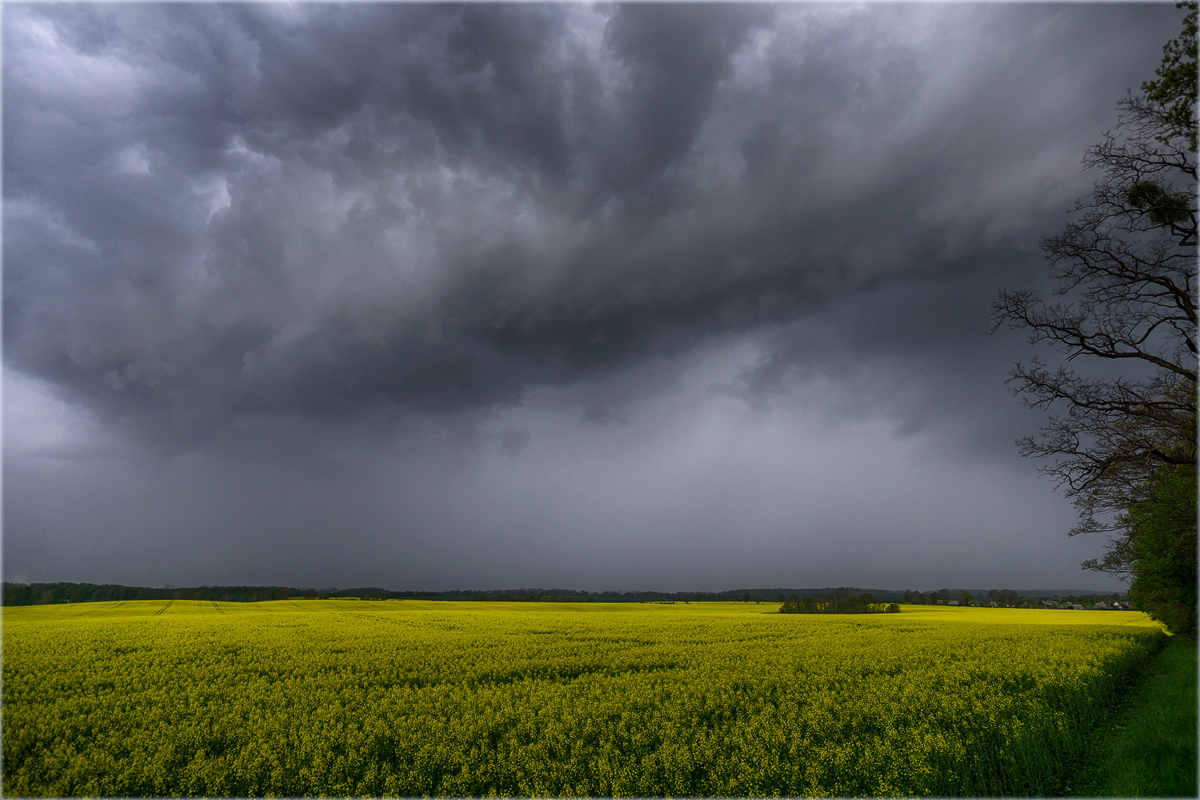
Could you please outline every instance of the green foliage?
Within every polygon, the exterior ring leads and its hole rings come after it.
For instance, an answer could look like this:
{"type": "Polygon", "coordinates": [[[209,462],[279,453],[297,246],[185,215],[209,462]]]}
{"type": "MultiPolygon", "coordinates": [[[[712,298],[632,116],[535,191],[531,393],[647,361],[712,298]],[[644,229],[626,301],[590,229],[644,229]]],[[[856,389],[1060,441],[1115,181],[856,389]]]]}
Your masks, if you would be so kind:
{"type": "Polygon", "coordinates": [[[1133,207],[1147,214],[1155,226],[1168,227],[1181,224],[1188,220],[1190,214],[1189,199],[1185,194],[1168,192],[1156,182],[1149,180],[1142,180],[1133,184],[1126,193],[1126,201],[1133,207]]]}
{"type": "Polygon", "coordinates": [[[889,605],[878,601],[871,592],[863,594],[831,599],[819,594],[812,597],[807,596],[798,601],[784,601],[778,611],[783,614],[858,614],[881,613],[899,613],[899,605],[895,603],[889,605]]]}
{"type": "Polygon", "coordinates": [[[1156,71],[1159,79],[1143,83],[1142,88],[1147,99],[1164,109],[1164,117],[1170,127],[1168,135],[1186,137],[1193,152],[1197,150],[1197,131],[1195,113],[1195,101],[1197,94],[1197,2],[1192,2],[1178,2],[1175,7],[1188,9],[1180,36],[1165,45],[1162,63],[1156,71]]]}
{"type": "Polygon", "coordinates": [[[1196,470],[1188,465],[1161,468],[1156,474],[1148,498],[1132,505],[1126,517],[1129,533],[1127,544],[1136,567],[1128,595],[1138,607],[1163,623],[1173,632],[1195,638],[1197,629],[1197,479],[1196,470]]]}
{"type": "Polygon", "coordinates": [[[1046,795],[1057,792],[1088,731],[1125,681],[1166,638],[1143,615],[936,608],[897,615],[790,619],[747,604],[506,604],[300,599],[250,605],[170,601],[5,608],[3,619],[3,794],[10,796],[868,796],[1046,795]]]}

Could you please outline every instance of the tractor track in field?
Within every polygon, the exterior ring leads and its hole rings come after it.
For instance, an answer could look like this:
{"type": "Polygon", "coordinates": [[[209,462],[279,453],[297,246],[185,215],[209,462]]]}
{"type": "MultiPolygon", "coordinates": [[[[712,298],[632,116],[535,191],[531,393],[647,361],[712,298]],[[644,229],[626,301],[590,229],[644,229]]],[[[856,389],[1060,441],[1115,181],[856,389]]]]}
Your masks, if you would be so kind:
{"type": "Polygon", "coordinates": [[[168,602],[161,608],[155,612],[153,616],[157,616],[161,615],[173,604],[173,600],[168,600],[168,602]]]}
{"type": "MultiPolygon", "coordinates": [[[[94,613],[100,610],[101,604],[105,604],[113,601],[83,601],[74,605],[83,606],[75,615],[76,618],[94,613]]],[[[129,601],[118,601],[105,610],[111,611],[127,603],[129,601]]]]}

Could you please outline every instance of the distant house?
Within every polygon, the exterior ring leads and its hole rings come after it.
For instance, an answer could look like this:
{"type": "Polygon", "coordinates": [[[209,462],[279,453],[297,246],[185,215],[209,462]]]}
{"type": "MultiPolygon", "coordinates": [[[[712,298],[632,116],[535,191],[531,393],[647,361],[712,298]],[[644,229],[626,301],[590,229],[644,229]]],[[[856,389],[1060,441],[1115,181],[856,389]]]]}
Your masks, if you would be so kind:
{"type": "Polygon", "coordinates": [[[989,607],[994,608],[1000,607],[998,605],[995,601],[994,601],[989,601],[989,607]]]}
{"type": "Polygon", "coordinates": [[[948,605],[954,606],[958,606],[959,602],[955,600],[948,601],[948,605]]]}

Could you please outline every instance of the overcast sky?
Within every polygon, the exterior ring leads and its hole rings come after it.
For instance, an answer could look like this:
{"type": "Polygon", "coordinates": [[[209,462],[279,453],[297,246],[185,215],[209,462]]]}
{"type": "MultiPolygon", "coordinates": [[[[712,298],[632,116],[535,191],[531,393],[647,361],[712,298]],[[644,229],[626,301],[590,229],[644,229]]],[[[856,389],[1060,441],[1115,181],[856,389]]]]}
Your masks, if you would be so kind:
{"type": "Polygon", "coordinates": [[[708,590],[778,586],[1122,588],[1078,564],[1103,552],[1104,540],[1068,537],[1075,510],[1012,444],[1044,423],[1003,385],[1010,365],[1035,353],[1019,332],[988,333],[998,288],[1046,288],[1039,238],[1056,232],[1096,177],[1082,172],[1082,152],[1116,124],[1116,102],[1150,78],[1183,15],[1170,4],[540,5],[12,4],[3,6],[3,573],[5,580],[318,586],[708,590]]]}

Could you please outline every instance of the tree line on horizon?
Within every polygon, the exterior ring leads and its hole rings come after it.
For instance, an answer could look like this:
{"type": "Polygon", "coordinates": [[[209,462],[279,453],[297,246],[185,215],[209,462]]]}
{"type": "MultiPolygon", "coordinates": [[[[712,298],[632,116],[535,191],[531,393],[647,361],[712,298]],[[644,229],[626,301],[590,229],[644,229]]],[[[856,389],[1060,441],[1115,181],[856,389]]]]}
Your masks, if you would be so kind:
{"type": "MultiPolygon", "coordinates": [[[[798,602],[797,597],[823,597],[832,602],[845,601],[865,591],[852,587],[813,589],[740,589],[717,592],[697,592],[617,591],[589,592],[580,590],[527,588],[488,591],[470,590],[423,591],[389,590],[376,587],[308,589],[279,586],[142,587],[121,585],[66,582],[42,583],[3,582],[2,605],[15,606],[64,603],[144,600],[184,600],[230,602],[260,602],[285,599],[356,598],[372,600],[403,599],[456,601],[528,602],[777,602],[798,602]]],[[[1119,594],[1048,595],[1041,593],[1036,597],[1021,595],[1008,589],[986,592],[987,599],[1009,607],[1035,607],[1044,599],[1076,604],[1112,603],[1126,599],[1119,594]]],[[[931,592],[876,590],[866,593],[883,603],[946,604],[953,601],[963,604],[974,602],[974,596],[964,590],[939,589],[931,592]]]]}
{"type": "Polygon", "coordinates": [[[259,602],[284,599],[355,598],[372,600],[409,599],[455,601],[528,602],[759,602],[772,600],[776,594],[796,590],[768,589],[743,589],[714,592],[607,591],[595,592],[567,589],[524,588],[500,590],[462,590],[430,591],[392,590],[376,587],[306,589],[278,586],[141,587],[120,585],[65,582],[41,583],[3,582],[2,605],[14,606],[63,603],[144,600],[186,600],[232,602],[259,602]]]}
{"type": "Polygon", "coordinates": [[[119,585],[63,582],[47,583],[27,583],[3,582],[2,605],[15,606],[69,603],[144,600],[188,600],[226,602],[257,602],[317,595],[314,590],[298,590],[290,587],[270,586],[210,586],[183,588],[167,587],[156,588],[119,585]]]}
{"type": "Polygon", "coordinates": [[[977,597],[966,590],[953,591],[944,588],[936,591],[926,592],[908,590],[903,593],[903,603],[918,605],[943,605],[982,606],[1013,608],[1070,607],[1082,606],[1089,609],[1099,608],[1110,609],[1129,607],[1128,598],[1120,593],[1103,593],[1036,596],[1021,595],[1010,589],[997,590],[993,589],[977,597]]]}

